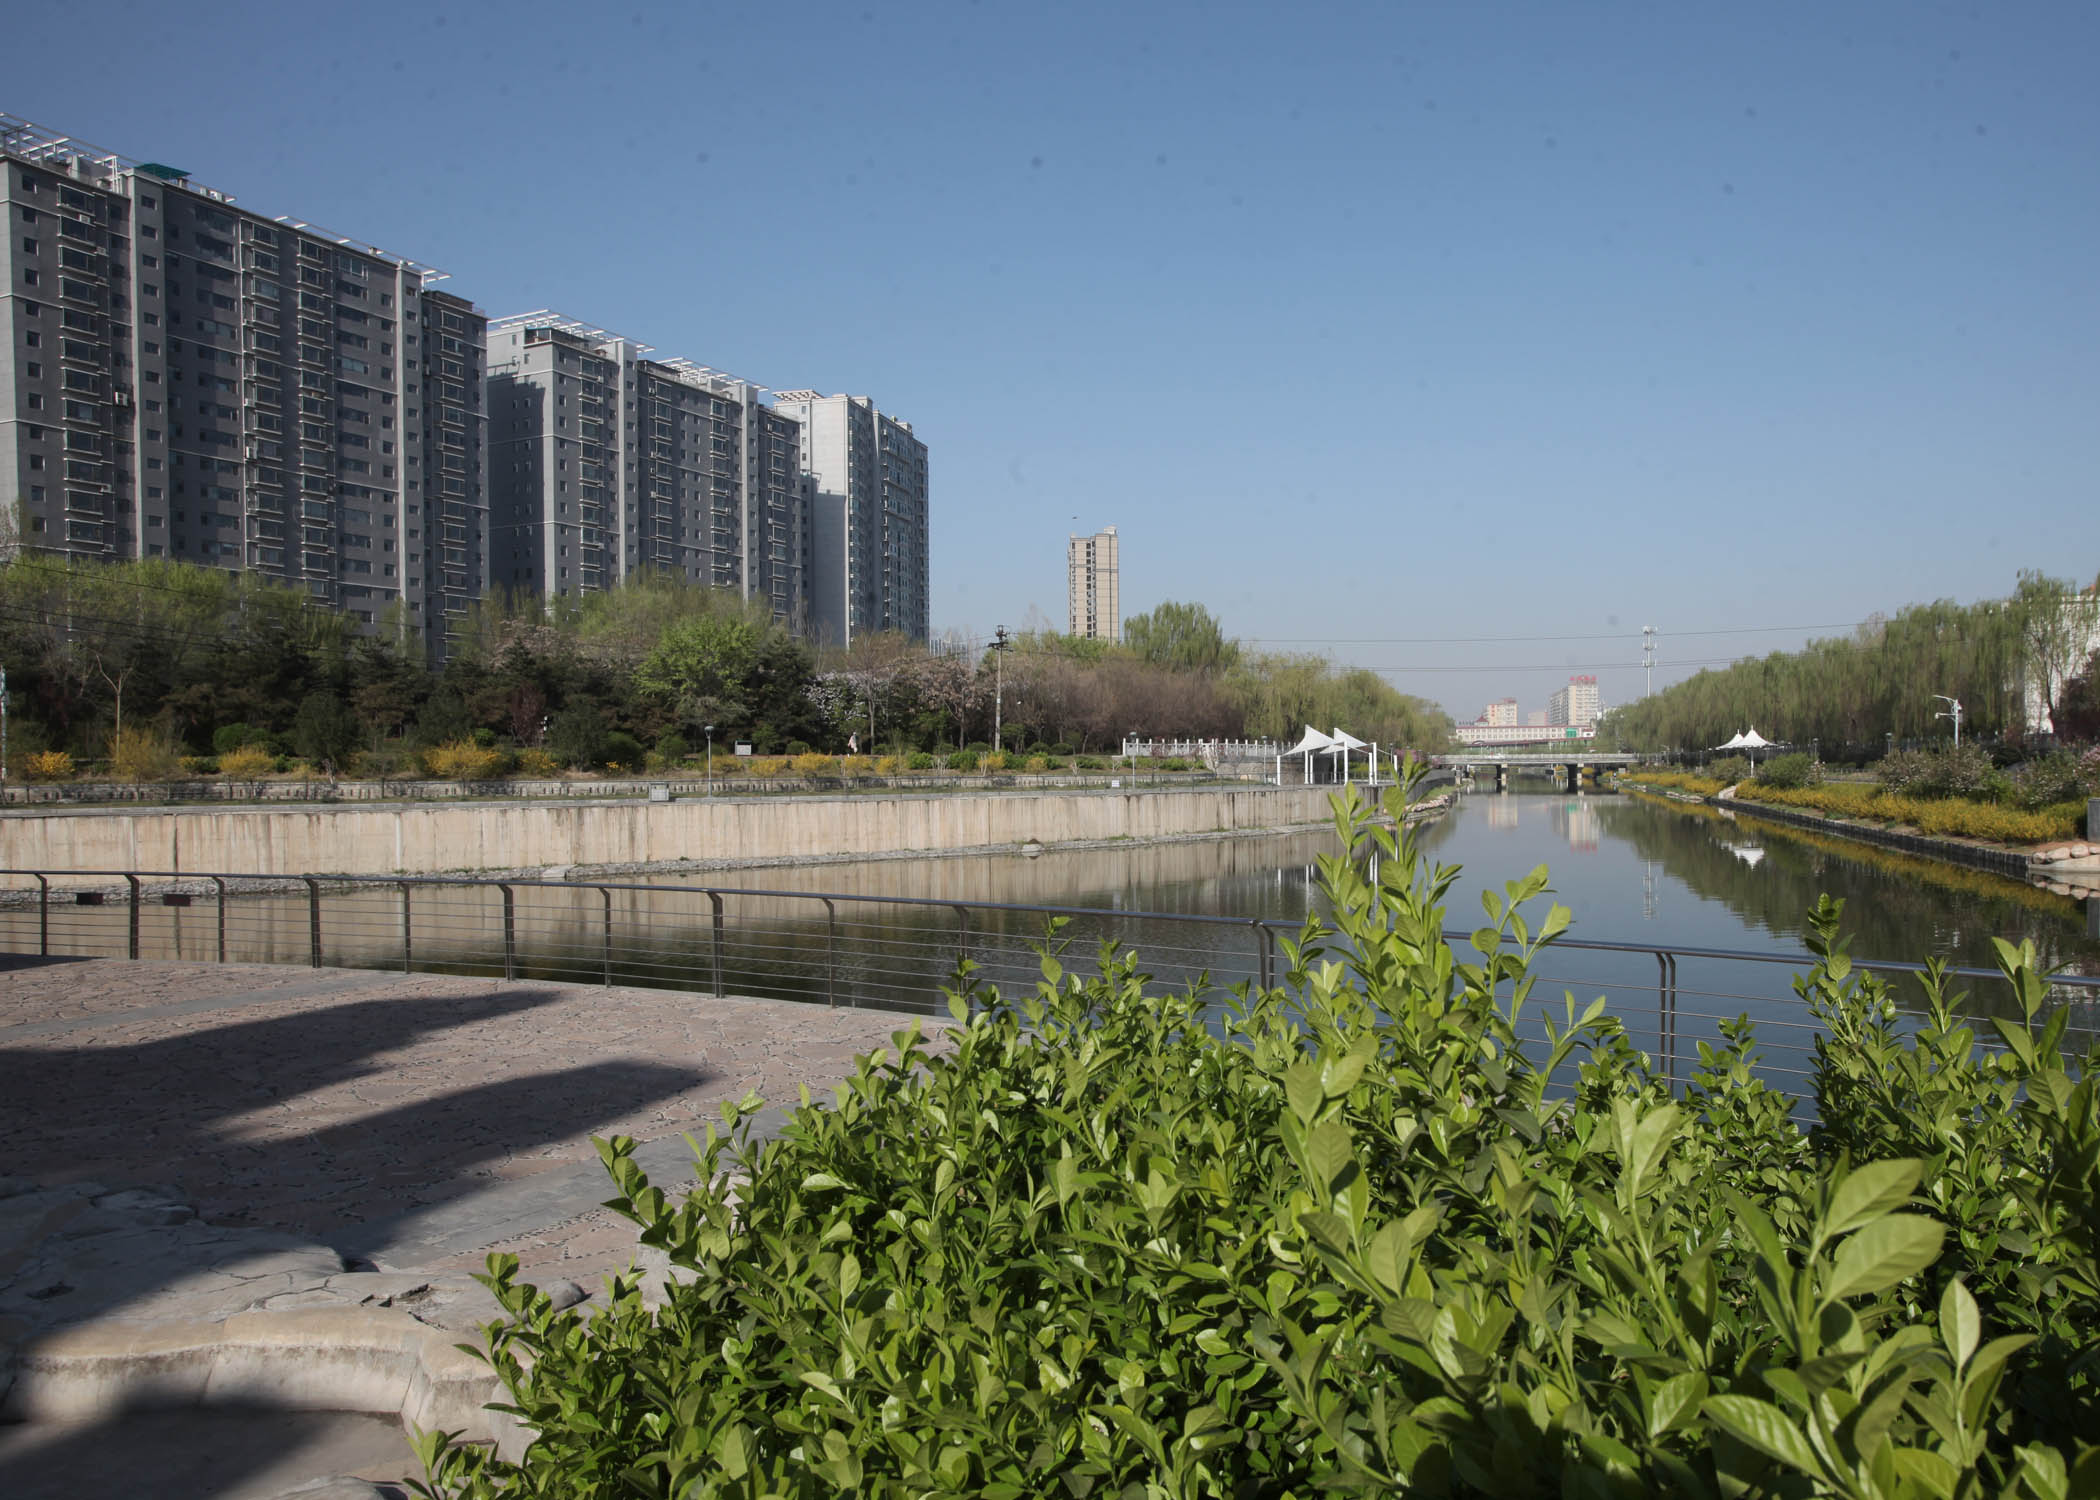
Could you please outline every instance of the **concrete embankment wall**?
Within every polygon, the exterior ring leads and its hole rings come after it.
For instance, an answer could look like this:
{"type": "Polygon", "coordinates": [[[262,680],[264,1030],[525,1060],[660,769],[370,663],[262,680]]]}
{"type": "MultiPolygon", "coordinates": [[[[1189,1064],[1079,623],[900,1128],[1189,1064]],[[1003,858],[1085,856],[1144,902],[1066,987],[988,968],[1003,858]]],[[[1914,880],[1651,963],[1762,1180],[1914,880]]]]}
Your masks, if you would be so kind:
{"type": "Polygon", "coordinates": [[[1331,787],[1238,787],[1161,791],[1145,790],[744,800],[728,799],[547,805],[503,803],[296,808],[77,810],[0,816],[0,868],[36,870],[130,870],[289,875],[313,873],[414,874],[578,866],[668,865],[686,861],[817,859],[1127,838],[1142,839],[1300,827],[1329,819],[1331,787]]]}

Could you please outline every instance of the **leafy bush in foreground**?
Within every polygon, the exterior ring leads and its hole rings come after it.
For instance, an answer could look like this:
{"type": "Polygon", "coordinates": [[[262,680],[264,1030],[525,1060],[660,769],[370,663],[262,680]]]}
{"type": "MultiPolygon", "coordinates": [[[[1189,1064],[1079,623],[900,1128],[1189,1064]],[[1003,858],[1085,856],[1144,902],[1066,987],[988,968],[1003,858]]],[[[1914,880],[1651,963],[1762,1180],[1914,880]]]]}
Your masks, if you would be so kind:
{"type": "Polygon", "coordinates": [[[959,1027],[930,1043],[914,1026],[772,1143],[707,1135],[698,1190],[677,1205],[647,1183],[623,1138],[601,1145],[624,1212],[692,1278],[653,1310],[625,1278],[586,1320],[516,1281],[513,1258],[492,1257],[489,1282],[512,1318],[488,1330],[489,1356],[537,1439],[516,1466],[424,1434],[433,1495],[1289,1497],[1331,1493],[1525,1496],[2066,1496],[2100,1494],[2092,1331],[2100,1311],[2100,1112],[2086,1071],[2064,1059],[2030,950],[2000,949],[2022,1020],[1997,1024],[2006,1052],[1980,1056],[1936,970],[1923,1034],[1902,1039],[1886,986],[1850,966],[1828,901],[1813,916],[1814,970],[1796,986],[1830,1028],[1815,1080],[1821,1125],[1807,1132],[1756,1074],[1748,1024],[1733,1023],[1677,1099],[1597,1002],[1520,1027],[1534,956],[1568,921],[1557,906],[1534,926],[1519,909],[1546,888],[1544,868],[1484,899],[1488,920],[1465,958],[1441,938],[1451,869],[1423,869],[1412,833],[1369,826],[1353,802],[1338,815],[1356,858],[1323,863],[1333,925],[1312,918],[1288,951],[1291,986],[1207,1010],[1200,996],[1149,994],[1135,955],[1104,949],[1096,978],[1046,952],[1036,993],[1013,1001],[963,983],[953,1000],[959,1027]]]}
{"type": "Polygon", "coordinates": [[[1759,785],[1792,789],[1819,785],[1822,779],[1820,767],[1807,754],[1795,752],[1773,757],[1758,768],[1755,779],[1759,785]]]}

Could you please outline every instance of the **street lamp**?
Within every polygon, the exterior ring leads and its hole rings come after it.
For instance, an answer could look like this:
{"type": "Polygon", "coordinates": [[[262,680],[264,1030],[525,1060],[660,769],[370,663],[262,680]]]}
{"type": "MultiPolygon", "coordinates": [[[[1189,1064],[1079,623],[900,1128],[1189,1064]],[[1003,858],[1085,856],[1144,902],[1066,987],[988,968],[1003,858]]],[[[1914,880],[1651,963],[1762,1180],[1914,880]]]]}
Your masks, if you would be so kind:
{"type": "Polygon", "coordinates": [[[1960,741],[1960,728],[1963,709],[1959,700],[1948,695],[1934,694],[1936,700],[1948,702],[1952,709],[1936,713],[1935,718],[1948,718],[1952,720],[1954,744],[1958,748],[1960,741]]]}
{"type": "Polygon", "coordinates": [[[712,738],[715,727],[712,723],[703,726],[706,737],[706,793],[707,797],[712,797],[712,738]]]}

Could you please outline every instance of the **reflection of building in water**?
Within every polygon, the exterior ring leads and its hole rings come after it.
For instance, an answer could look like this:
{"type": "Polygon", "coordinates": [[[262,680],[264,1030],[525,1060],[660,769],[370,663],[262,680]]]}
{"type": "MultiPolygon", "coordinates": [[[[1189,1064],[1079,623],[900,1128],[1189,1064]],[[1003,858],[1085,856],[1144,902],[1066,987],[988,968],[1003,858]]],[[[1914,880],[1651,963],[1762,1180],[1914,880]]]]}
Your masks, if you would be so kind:
{"type": "Polygon", "coordinates": [[[1571,848],[1581,852],[1591,852],[1598,848],[1601,835],[1600,821],[1594,806],[1582,799],[1570,799],[1555,806],[1553,810],[1556,832],[1564,833],[1571,848]]]}
{"type": "Polygon", "coordinates": [[[1518,825],[1518,802],[1505,792],[1488,800],[1486,804],[1487,826],[1491,829],[1505,831],[1515,829],[1518,825]]]}

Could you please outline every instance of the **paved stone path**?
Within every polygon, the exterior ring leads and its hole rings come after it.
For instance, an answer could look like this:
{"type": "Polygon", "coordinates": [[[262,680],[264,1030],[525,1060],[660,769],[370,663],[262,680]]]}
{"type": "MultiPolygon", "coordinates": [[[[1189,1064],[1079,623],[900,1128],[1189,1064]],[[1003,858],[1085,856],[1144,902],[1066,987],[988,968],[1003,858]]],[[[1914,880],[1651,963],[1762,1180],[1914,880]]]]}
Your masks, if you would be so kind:
{"type": "Polygon", "coordinates": [[[0,1430],[0,1494],[62,1494],[87,1471],[159,1475],[180,1496],[278,1494],[284,1477],[400,1473],[399,1424],[359,1427],[358,1410],[457,1429],[472,1426],[489,1397],[486,1372],[452,1347],[498,1310],[466,1274],[503,1249],[563,1304],[591,1296],[607,1272],[635,1263],[661,1274],[661,1257],[637,1251],[633,1227],[600,1206],[610,1189],[589,1137],[630,1134],[652,1179],[668,1189],[691,1179],[685,1139],[752,1090],[771,1102],[758,1125],[775,1130],[805,1085],[818,1096],[912,1020],[892,1013],[660,991],[268,966],[0,957],[0,1345],[0,1416],[29,1417],[29,1429],[0,1430]],[[141,1409],[255,1402],[344,1410],[240,1428],[241,1439],[137,1419],[141,1409]],[[336,1402],[347,1378],[362,1394],[336,1402]]]}
{"type": "Polygon", "coordinates": [[[719,1105],[751,1091],[792,1106],[802,1085],[821,1093],[910,1020],[891,1013],[649,990],[251,965],[0,959],[0,1156],[10,1174],[46,1185],[88,1179],[111,1186],[150,1185],[193,1207],[207,1223],[275,1229],[330,1243],[349,1257],[430,1268],[479,1265],[488,1248],[514,1249],[529,1267],[582,1275],[633,1243],[628,1225],[596,1206],[608,1187],[589,1137],[621,1133],[661,1145],[643,1155],[647,1167],[676,1175],[690,1159],[681,1136],[719,1118],[719,1105]]]}

